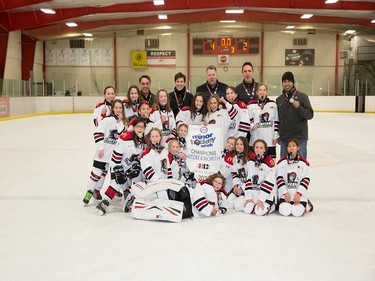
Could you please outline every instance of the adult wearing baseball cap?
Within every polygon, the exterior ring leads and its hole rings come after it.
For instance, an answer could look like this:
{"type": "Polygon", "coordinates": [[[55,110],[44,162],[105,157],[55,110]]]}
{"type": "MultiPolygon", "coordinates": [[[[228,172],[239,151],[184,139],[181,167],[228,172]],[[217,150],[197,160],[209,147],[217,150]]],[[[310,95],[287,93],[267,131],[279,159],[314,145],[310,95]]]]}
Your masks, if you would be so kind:
{"type": "Polygon", "coordinates": [[[282,84],[283,90],[281,95],[276,100],[279,117],[279,133],[280,137],[279,142],[281,146],[280,157],[283,157],[287,155],[286,144],[289,139],[297,139],[300,145],[299,155],[307,159],[308,123],[307,121],[312,119],[314,115],[313,109],[310,103],[308,95],[297,90],[295,86],[295,80],[292,72],[288,71],[282,75],[282,84]]]}

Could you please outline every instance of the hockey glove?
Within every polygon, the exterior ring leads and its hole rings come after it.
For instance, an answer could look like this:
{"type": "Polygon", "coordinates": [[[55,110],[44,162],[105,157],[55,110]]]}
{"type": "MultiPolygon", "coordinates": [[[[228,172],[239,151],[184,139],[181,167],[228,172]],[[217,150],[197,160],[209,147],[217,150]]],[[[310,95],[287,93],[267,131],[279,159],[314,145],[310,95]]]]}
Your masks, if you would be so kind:
{"type": "Polygon", "coordinates": [[[139,176],[139,175],[141,171],[141,165],[140,167],[139,163],[134,163],[131,168],[127,171],[127,173],[129,177],[129,178],[133,179],[139,176]]]}
{"type": "Polygon", "coordinates": [[[126,181],[125,172],[123,168],[124,167],[119,165],[114,167],[113,166],[113,171],[115,175],[115,182],[120,185],[123,185],[126,181]]]}

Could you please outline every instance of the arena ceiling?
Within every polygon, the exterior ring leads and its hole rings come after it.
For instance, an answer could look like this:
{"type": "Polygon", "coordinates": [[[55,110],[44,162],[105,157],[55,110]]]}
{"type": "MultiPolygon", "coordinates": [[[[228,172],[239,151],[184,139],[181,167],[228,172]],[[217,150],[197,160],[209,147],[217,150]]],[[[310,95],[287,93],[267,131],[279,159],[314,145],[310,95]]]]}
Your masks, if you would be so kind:
{"type": "Polygon", "coordinates": [[[340,1],[333,4],[325,4],[325,0],[217,0],[213,1],[195,0],[164,0],[165,4],[156,6],[151,0],[60,0],[0,0],[0,34],[18,30],[38,40],[52,40],[62,38],[73,38],[82,37],[82,33],[90,33],[97,37],[113,37],[114,31],[118,37],[125,36],[135,36],[142,33],[146,35],[151,34],[201,32],[213,31],[219,33],[229,33],[236,30],[257,31],[286,31],[286,26],[294,24],[296,31],[314,32],[318,30],[343,34],[348,30],[355,30],[357,35],[375,36],[375,17],[375,0],[364,0],[360,1],[350,0],[340,1]],[[244,9],[244,14],[226,14],[225,9],[244,9]],[[56,14],[46,14],[39,10],[42,8],[49,8],[55,10],[56,14]],[[301,19],[301,14],[314,14],[310,19],[301,19]],[[77,22],[77,27],[67,27],[66,22],[77,22]],[[236,23],[220,23],[220,20],[236,20],[236,23]],[[158,19],[159,14],[167,15],[167,19],[158,19]],[[170,26],[167,31],[165,26],[170,26]]]}

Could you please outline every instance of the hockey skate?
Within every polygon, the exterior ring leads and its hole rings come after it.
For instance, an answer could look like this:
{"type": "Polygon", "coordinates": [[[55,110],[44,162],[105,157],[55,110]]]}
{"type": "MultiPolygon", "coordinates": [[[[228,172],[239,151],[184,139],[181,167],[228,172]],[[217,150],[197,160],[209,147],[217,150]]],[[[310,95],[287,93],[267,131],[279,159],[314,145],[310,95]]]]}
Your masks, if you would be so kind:
{"type": "Polygon", "coordinates": [[[95,189],[93,195],[94,199],[98,200],[102,200],[102,195],[101,197],[100,191],[95,189]]]}
{"type": "Polygon", "coordinates": [[[109,204],[109,201],[104,199],[105,200],[103,200],[98,204],[93,212],[95,215],[102,216],[106,214],[109,204]]]}
{"type": "Polygon", "coordinates": [[[124,202],[122,209],[123,212],[127,213],[131,212],[134,200],[135,200],[135,197],[130,193],[129,193],[124,202]]]}
{"type": "Polygon", "coordinates": [[[120,199],[122,198],[123,194],[119,191],[116,192],[116,197],[120,199]]]}
{"type": "Polygon", "coordinates": [[[90,190],[89,189],[86,193],[84,198],[83,201],[85,204],[88,204],[92,197],[93,196],[93,192],[90,190]]]}
{"type": "Polygon", "coordinates": [[[306,210],[309,212],[312,212],[314,208],[312,203],[308,198],[307,206],[306,210]]]}

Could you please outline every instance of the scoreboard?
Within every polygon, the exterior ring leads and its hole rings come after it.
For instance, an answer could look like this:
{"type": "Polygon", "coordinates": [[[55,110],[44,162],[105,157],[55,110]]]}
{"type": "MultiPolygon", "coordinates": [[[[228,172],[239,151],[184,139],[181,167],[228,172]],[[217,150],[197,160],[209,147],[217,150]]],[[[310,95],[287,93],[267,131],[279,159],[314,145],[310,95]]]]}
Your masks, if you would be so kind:
{"type": "Polygon", "coordinates": [[[193,38],[193,55],[230,55],[253,54],[259,54],[259,37],[243,37],[239,38],[231,37],[221,37],[217,38],[193,38]]]}

